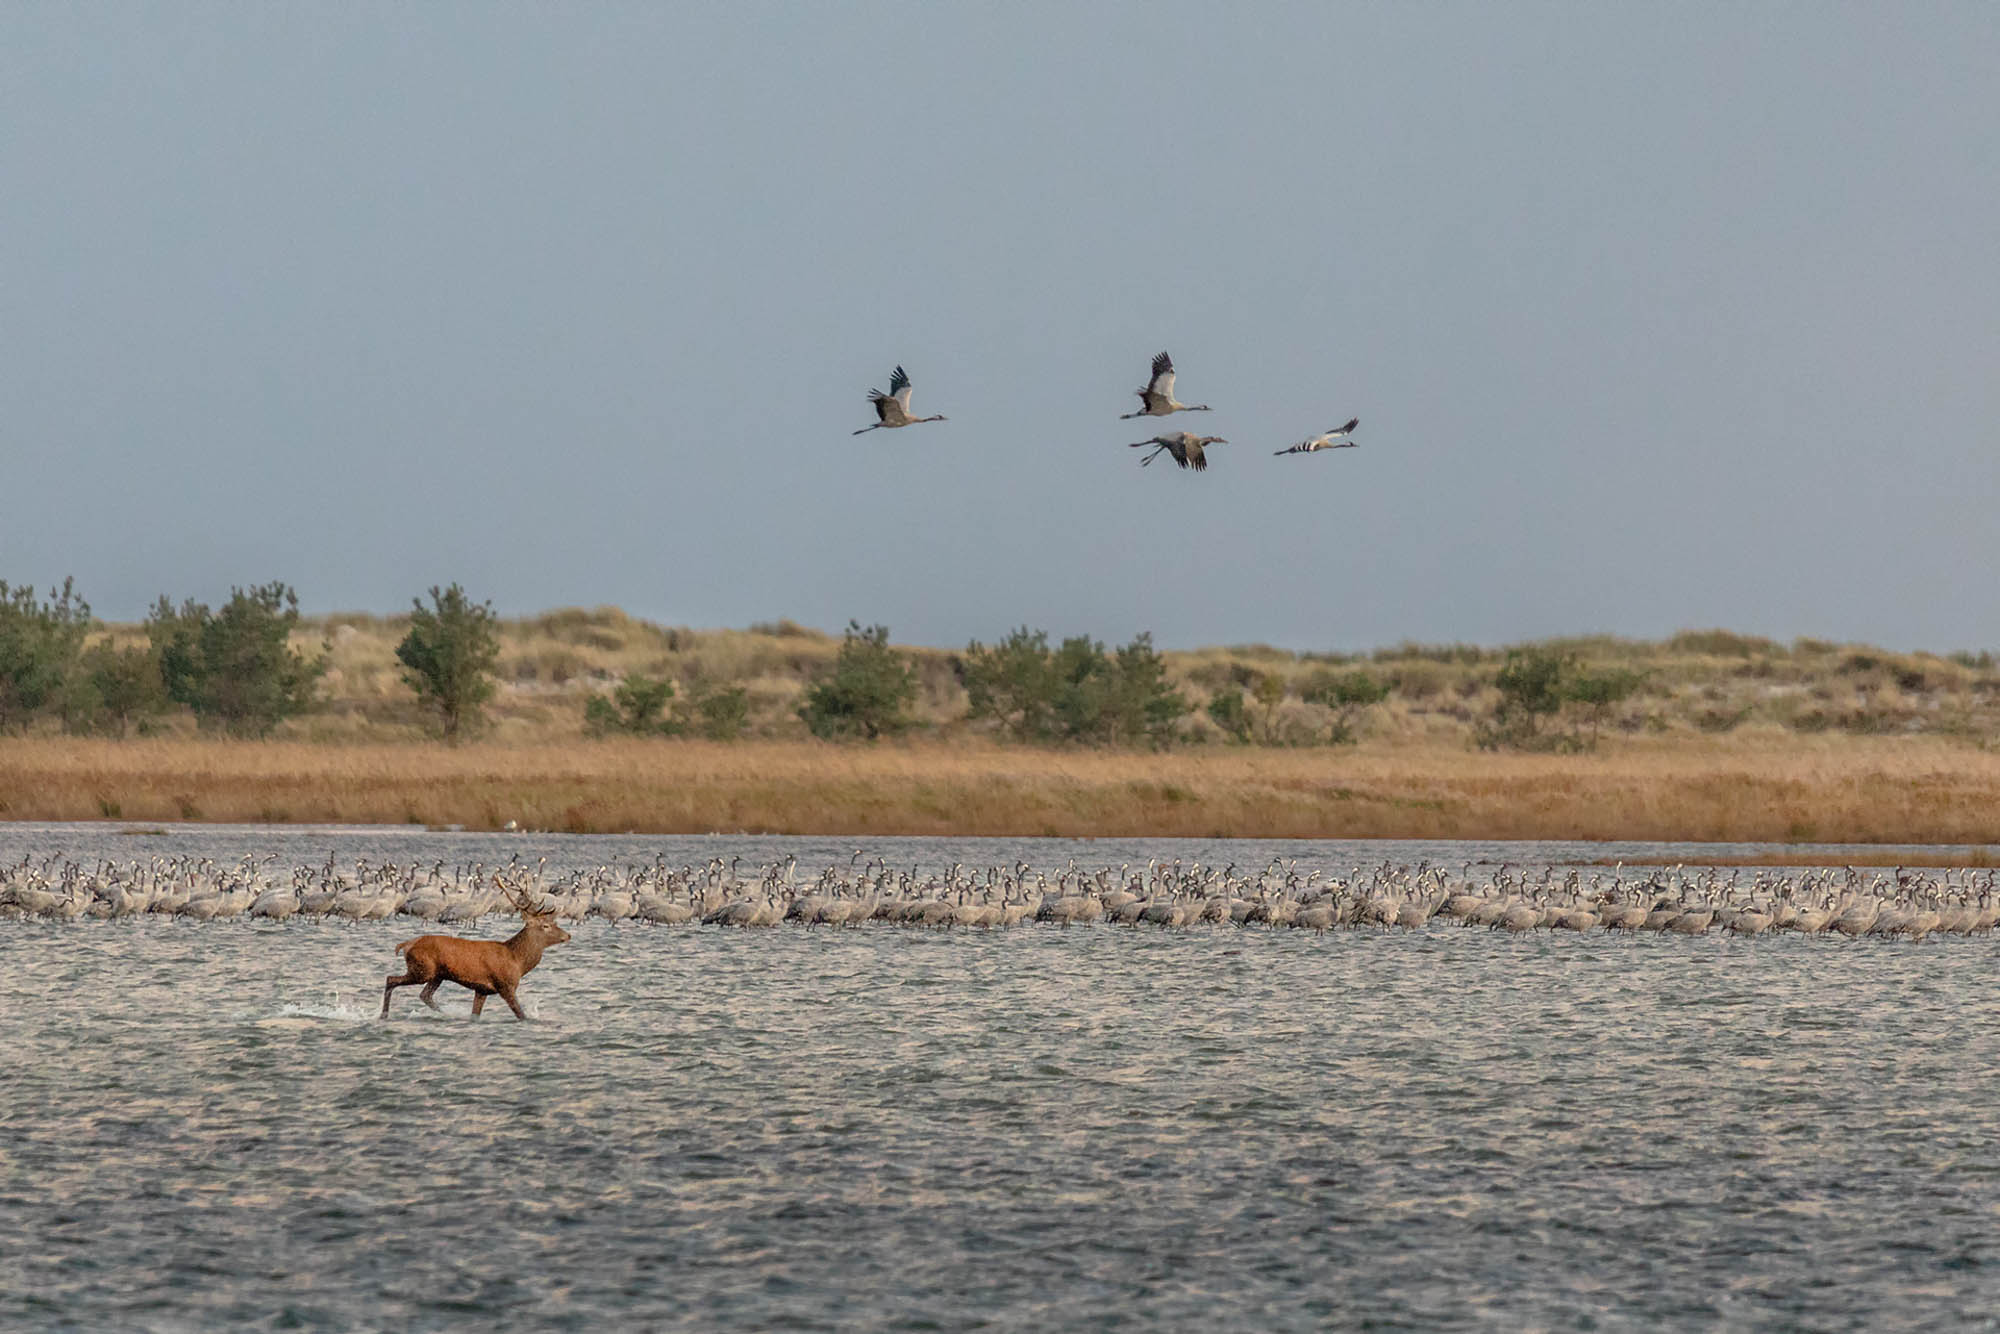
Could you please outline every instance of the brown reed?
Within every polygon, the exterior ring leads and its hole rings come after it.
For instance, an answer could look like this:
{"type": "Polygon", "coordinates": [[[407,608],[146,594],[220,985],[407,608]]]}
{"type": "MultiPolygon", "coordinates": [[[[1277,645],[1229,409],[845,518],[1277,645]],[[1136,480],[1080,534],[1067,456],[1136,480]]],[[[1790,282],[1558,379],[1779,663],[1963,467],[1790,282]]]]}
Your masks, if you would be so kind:
{"type": "Polygon", "coordinates": [[[1985,844],[2000,842],[2000,756],[1963,742],[1922,737],[1758,736],[1621,737],[1594,754],[1489,754],[1439,742],[1374,742],[1341,750],[1203,746],[1162,753],[1042,750],[963,740],[841,746],[789,741],[709,742],[629,740],[470,744],[267,742],[177,737],[118,741],[43,736],[0,740],[0,820],[55,820],[405,823],[596,832],[756,832],[838,834],[1596,839],[1985,844]]]}

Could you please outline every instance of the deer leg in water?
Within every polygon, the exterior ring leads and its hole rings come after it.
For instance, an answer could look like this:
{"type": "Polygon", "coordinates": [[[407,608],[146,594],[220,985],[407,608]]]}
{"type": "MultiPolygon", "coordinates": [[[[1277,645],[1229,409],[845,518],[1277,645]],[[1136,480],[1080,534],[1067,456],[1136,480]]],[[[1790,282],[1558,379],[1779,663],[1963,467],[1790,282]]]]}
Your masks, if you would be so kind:
{"type": "Polygon", "coordinates": [[[420,994],[420,1000],[435,1011],[439,1009],[434,997],[442,983],[442,979],[436,979],[429,983],[420,994]]]}
{"type": "Polygon", "coordinates": [[[480,1015],[487,996],[486,992],[475,992],[472,1004],[471,1014],[476,1018],[480,1015]]]}
{"type": "Polygon", "coordinates": [[[396,988],[403,985],[416,984],[420,979],[405,974],[389,976],[386,981],[381,1018],[388,1018],[391,995],[396,988]]]}
{"type": "Polygon", "coordinates": [[[518,1020],[525,1020],[526,1015],[518,1003],[512,987],[503,986],[497,989],[501,997],[512,1010],[518,1020]]]}

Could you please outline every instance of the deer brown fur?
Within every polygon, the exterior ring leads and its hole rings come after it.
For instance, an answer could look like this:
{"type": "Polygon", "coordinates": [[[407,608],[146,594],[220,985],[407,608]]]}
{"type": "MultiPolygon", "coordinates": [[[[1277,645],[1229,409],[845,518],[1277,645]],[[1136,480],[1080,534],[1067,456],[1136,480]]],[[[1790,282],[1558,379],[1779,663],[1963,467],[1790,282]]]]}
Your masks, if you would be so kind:
{"type": "Polygon", "coordinates": [[[479,1016],[488,995],[500,995],[518,1019],[526,1019],[515,992],[524,974],[536,967],[546,946],[571,940],[570,934],[557,924],[552,913],[538,911],[510,893],[523,915],[523,928],[505,942],[468,939],[442,935],[425,935],[400,943],[395,948],[405,959],[405,973],[387,977],[381,1017],[387,1018],[392,994],[400,986],[423,984],[420,1000],[437,1010],[434,995],[444,982],[451,981],[474,992],[472,1015],[479,1016]]]}

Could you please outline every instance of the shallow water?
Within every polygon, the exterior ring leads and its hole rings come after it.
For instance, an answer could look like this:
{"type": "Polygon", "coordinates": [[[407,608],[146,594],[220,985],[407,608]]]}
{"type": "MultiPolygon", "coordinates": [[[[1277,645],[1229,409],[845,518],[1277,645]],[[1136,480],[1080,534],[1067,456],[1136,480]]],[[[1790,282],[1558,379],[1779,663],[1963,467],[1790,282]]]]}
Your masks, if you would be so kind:
{"type": "MultiPolygon", "coordinates": [[[[0,1326],[92,1329],[303,1328],[1176,1328],[1765,1326],[1861,1329],[1986,1321],[2000,1286],[2000,1106],[1989,1075],[2000,1052],[1985,1000],[1999,942],[1534,934],[1025,928],[1009,932],[657,929],[582,923],[523,985],[529,1025],[494,1007],[476,1023],[456,988],[434,1016],[407,991],[378,1023],[380,984],[410,923],[0,922],[0,1326]]],[[[1101,845],[1034,846],[1038,864],[1129,860],[1101,845]]],[[[514,843],[469,834],[433,855],[504,861],[514,843]]],[[[218,856],[277,846],[270,832],[209,831],[218,856]]],[[[581,865],[628,855],[592,840],[563,840],[581,865]]],[[[755,864],[798,843],[714,844],[755,864]]],[[[101,831],[72,832],[65,854],[97,855],[101,831]]],[[[983,864],[969,848],[913,850],[983,864]]]]}

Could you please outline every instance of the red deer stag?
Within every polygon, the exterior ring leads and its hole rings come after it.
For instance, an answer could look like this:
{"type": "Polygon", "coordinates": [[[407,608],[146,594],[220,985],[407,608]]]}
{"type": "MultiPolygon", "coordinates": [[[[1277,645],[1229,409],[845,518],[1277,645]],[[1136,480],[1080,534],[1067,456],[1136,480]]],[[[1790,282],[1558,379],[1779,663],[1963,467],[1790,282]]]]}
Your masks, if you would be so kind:
{"type": "Polygon", "coordinates": [[[400,986],[423,984],[420,1000],[437,1010],[434,995],[444,982],[450,981],[473,991],[472,1015],[479,1016],[488,995],[498,994],[520,1020],[526,1017],[514,993],[522,977],[537,965],[546,946],[571,940],[570,934],[557,924],[551,912],[536,909],[527,896],[506,885],[496,876],[495,883],[523,915],[523,929],[504,942],[466,939],[442,935],[425,935],[398,944],[395,948],[406,960],[406,972],[387,977],[381,1018],[388,1017],[391,995],[400,986]]]}

